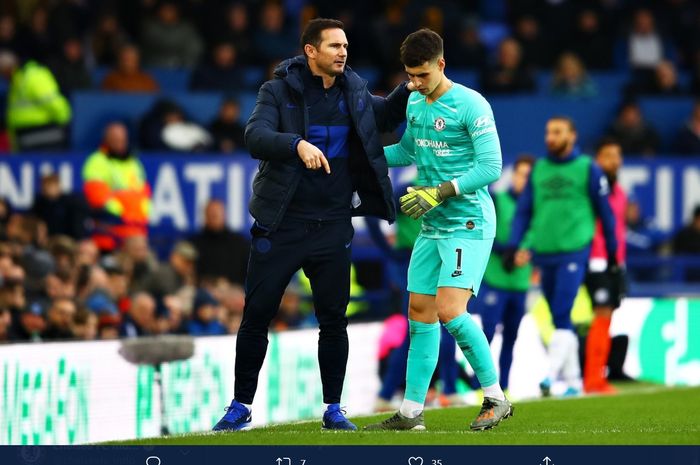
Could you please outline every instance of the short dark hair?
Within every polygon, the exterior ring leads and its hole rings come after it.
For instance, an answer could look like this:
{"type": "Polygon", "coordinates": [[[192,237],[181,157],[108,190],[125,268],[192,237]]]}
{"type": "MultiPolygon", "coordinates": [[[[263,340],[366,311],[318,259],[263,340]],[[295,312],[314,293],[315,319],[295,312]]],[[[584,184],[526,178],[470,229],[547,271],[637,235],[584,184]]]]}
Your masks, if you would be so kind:
{"type": "Polygon", "coordinates": [[[599,140],[595,147],[595,154],[597,155],[603,147],[605,147],[609,145],[616,145],[620,146],[621,145],[619,141],[615,138],[610,136],[606,136],[599,140]]]}
{"type": "Polygon", "coordinates": [[[529,154],[522,154],[518,156],[513,165],[513,169],[517,168],[520,164],[526,164],[532,167],[535,163],[536,159],[533,155],[529,154]]]}
{"type": "Polygon", "coordinates": [[[549,118],[548,122],[549,121],[557,120],[566,122],[569,126],[571,131],[575,132],[577,131],[576,126],[574,121],[571,117],[563,115],[556,115],[554,116],[549,118]]]}
{"type": "Polygon", "coordinates": [[[306,44],[310,44],[317,48],[320,47],[322,31],[329,29],[339,29],[344,30],[344,23],[338,20],[323,18],[315,18],[308,22],[301,36],[300,43],[302,50],[303,51],[306,44]]]}
{"type": "Polygon", "coordinates": [[[426,62],[433,61],[439,58],[443,55],[443,40],[439,34],[427,28],[423,28],[408,35],[400,47],[400,57],[401,61],[405,66],[412,67],[419,66],[426,62]]]}

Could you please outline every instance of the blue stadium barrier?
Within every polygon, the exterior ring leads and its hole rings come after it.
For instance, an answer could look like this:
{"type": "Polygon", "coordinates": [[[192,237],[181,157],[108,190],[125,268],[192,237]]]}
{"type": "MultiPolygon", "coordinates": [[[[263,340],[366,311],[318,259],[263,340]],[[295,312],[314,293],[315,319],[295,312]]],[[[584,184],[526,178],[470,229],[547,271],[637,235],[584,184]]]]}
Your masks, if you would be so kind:
{"type": "MultiPolygon", "coordinates": [[[[601,92],[597,98],[573,100],[547,95],[487,96],[494,110],[504,153],[512,155],[525,151],[540,153],[544,151],[543,134],[546,120],[554,115],[564,115],[572,117],[578,126],[579,144],[584,150],[590,150],[611,124],[621,101],[620,90],[628,81],[625,73],[596,73],[594,77],[598,83],[601,92]]],[[[99,141],[104,124],[115,119],[124,120],[131,129],[135,129],[139,120],[158,98],[162,96],[174,99],[182,105],[193,120],[206,125],[215,115],[222,95],[218,93],[205,93],[169,92],[158,94],[138,94],[94,92],[75,92],[72,98],[74,114],[72,140],[72,147],[76,149],[87,149],[95,146],[99,141]]],[[[639,101],[645,116],[659,131],[662,143],[661,151],[670,151],[678,131],[691,112],[693,103],[692,98],[642,97],[639,101]]],[[[478,77],[475,71],[456,69],[447,74],[454,81],[478,89],[478,77]]],[[[246,121],[255,107],[256,91],[246,91],[236,96],[240,102],[242,119],[246,121]]],[[[379,73],[372,74],[360,69],[370,80],[379,79],[379,73]]]]}
{"type": "MultiPolygon", "coordinates": [[[[148,68],[144,71],[148,73],[159,83],[161,92],[183,92],[188,90],[191,70],[185,69],[151,68],[148,68]]],[[[92,71],[91,76],[94,89],[100,89],[103,81],[106,76],[111,70],[111,68],[105,67],[97,67],[92,71]]]]}
{"type": "Polygon", "coordinates": [[[448,68],[446,71],[446,75],[453,81],[463,85],[470,88],[477,90],[479,89],[479,74],[477,71],[459,68],[453,69],[448,68]]]}
{"type": "Polygon", "coordinates": [[[382,72],[379,68],[375,67],[365,66],[355,67],[351,67],[359,76],[367,81],[367,86],[370,91],[376,90],[382,83],[382,72]]]}
{"type": "Polygon", "coordinates": [[[503,152],[512,155],[523,152],[532,152],[536,154],[544,153],[544,128],[547,120],[551,117],[557,115],[565,115],[573,118],[577,126],[579,144],[584,150],[590,148],[605,131],[614,116],[617,102],[601,99],[595,99],[583,101],[574,101],[553,97],[511,96],[494,96],[489,99],[494,112],[499,132],[501,145],[503,152]]]}

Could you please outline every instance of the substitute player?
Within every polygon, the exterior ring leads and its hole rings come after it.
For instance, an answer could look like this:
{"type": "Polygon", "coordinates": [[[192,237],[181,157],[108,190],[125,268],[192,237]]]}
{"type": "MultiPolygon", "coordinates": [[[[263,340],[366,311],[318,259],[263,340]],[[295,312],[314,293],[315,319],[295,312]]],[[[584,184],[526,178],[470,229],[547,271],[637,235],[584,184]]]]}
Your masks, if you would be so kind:
{"type": "MultiPolygon", "coordinates": [[[[593,305],[594,317],[586,341],[586,351],[584,371],[584,390],[588,393],[614,393],[615,389],[606,380],[606,370],[611,344],[609,331],[612,313],[620,305],[625,289],[621,268],[606,271],[607,254],[602,226],[598,220],[592,246],[588,272],[584,280],[593,305]]],[[[618,243],[617,262],[622,266],[625,261],[625,238],[626,234],[625,213],[627,205],[627,196],[617,180],[619,170],[623,162],[621,145],[613,139],[608,138],[601,141],[596,149],[595,160],[607,178],[610,188],[609,203],[616,221],[615,235],[618,243]]]]}
{"type": "Polygon", "coordinates": [[[494,202],[498,221],[493,249],[484,276],[484,281],[479,298],[474,301],[473,313],[477,313],[481,316],[484,332],[490,344],[495,334],[497,325],[502,323],[502,342],[499,359],[500,384],[503,389],[507,389],[509,385],[509,374],[513,359],[513,350],[520,324],[525,312],[526,296],[529,288],[532,271],[529,252],[523,249],[515,256],[515,267],[511,270],[504,269],[502,255],[506,248],[510,236],[511,226],[515,214],[518,198],[525,188],[535,159],[528,154],[518,158],[514,163],[510,188],[494,194],[494,202]]]}
{"type": "Polygon", "coordinates": [[[495,426],[503,419],[512,415],[513,408],[500,387],[486,337],[466,311],[468,300],[478,292],[494,239],[496,226],[494,205],[486,187],[500,177],[502,165],[500,146],[491,107],[479,93],[449,80],[444,74],[443,41],[438,34],[428,29],[422,29],[406,37],[400,49],[401,60],[416,91],[409,98],[407,109],[407,127],[400,143],[384,148],[389,166],[405,166],[415,162],[418,170],[417,182],[400,200],[401,210],[413,218],[423,217],[422,228],[414,246],[408,272],[410,345],[407,366],[405,397],[399,411],[392,417],[366,429],[411,430],[425,429],[423,414],[426,393],[438,359],[441,320],[460,347],[484,388],[484,400],[480,414],[471,424],[471,429],[482,430],[495,426]]]}
{"type": "Polygon", "coordinates": [[[615,221],[608,202],[609,186],[607,178],[590,157],[581,154],[576,144],[577,135],[574,123],[569,117],[560,116],[549,119],[546,124],[545,139],[548,155],[535,163],[527,186],[519,198],[510,238],[508,251],[504,254],[504,264],[507,269],[513,267],[516,253],[527,230],[532,235],[533,263],[540,268],[542,292],[549,305],[555,327],[548,349],[550,367],[548,376],[539,384],[544,396],[549,395],[551,385],[561,374],[567,384],[566,395],[575,395],[581,392],[581,370],[578,357],[578,338],[574,332],[570,316],[575,297],[583,281],[595,228],[596,215],[601,219],[608,259],[605,268],[611,270],[617,268],[616,254],[615,221]]]}

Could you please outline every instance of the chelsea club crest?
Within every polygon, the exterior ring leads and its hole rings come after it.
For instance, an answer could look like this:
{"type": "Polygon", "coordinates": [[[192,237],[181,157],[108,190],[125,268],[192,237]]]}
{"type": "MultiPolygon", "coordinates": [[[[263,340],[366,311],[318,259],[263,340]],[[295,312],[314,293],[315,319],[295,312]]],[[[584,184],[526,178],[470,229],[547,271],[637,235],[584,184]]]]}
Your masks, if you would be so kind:
{"type": "Polygon", "coordinates": [[[445,121],[442,117],[438,117],[434,122],[434,128],[436,131],[440,131],[444,130],[446,125],[445,121]]]}

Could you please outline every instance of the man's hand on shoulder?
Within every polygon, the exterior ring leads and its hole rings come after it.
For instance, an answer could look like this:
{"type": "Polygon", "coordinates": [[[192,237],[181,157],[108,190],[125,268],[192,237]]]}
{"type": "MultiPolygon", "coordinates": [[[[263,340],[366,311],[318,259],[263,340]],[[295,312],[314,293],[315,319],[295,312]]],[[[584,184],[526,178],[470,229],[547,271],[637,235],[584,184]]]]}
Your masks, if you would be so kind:
{"type": "Polygon", "coordinates": [[[312,144],[302,139],[299,142],[297,146],[297,151],[298,155],[308,170],[309,169],[315,170],[323,167],[327,174],[331,172],[329,163],[322,151],[312,144]]]}

